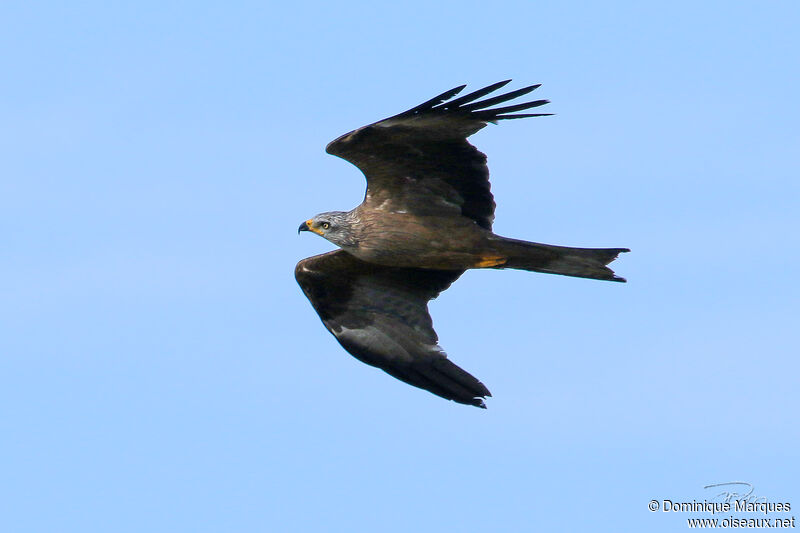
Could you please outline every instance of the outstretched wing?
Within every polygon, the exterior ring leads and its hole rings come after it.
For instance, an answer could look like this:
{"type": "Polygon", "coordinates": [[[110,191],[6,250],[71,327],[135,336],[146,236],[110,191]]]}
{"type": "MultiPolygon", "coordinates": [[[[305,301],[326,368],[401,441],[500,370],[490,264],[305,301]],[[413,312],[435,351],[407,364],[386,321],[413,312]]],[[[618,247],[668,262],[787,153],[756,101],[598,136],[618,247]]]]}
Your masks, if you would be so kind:
{"type": "Polygon", "coordinates": [[[362,362],[378,367],[400,380],[456,402],[485,407],[482,399],[491,395],[488,389],[477,379],[451,362],[439,346],[427,307],[428,302],[452,284],[464,272],[399,268],[376,265],[364,262],[341,250],[303,259],[296,266],[295,277],[324,324],[346,350],[362,362]]]}
{"type": "Polygon", "coordinates": [[[505,80],[458,98],[451,99],[466,87],[461,85],[407,111],[343,135],[329,144],[325,151],[351,162],[366,175],[367,189],[364,203],[368,208],[423,214],[464,215],[486,229],[491,229],[495,205],[490,189],[486,156],[465,140],[490,122],[495,123],[499,120],[543,116],[548,114],[517,112],[547,104],[548,100],[537,100],[498,108],[486,109],[526,94],[540,86],[534,85],[482,100],[478,100],[512,81],[505,80]]]}

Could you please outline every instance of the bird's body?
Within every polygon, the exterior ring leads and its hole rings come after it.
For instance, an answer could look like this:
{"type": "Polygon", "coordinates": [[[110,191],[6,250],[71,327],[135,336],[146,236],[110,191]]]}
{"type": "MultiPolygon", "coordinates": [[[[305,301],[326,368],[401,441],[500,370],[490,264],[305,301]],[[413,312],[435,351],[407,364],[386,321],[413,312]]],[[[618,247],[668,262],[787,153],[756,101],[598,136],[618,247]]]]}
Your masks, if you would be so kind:
{"type": "Polygon", "coordinates": [[[476,267],[476,259],[489,251],[492,233],[478,226],[471,220],[461,217],[424,216],[420,217],[400,212],[369,212],[357,217],[363,222],[355,232],[358,246],[344,249],[363,261],[389,266],[452,270],[463,270],[476,267]],[[457,239],[447,238],[451,235],[458,235],[457,239]],[[359,238],[362,234],[370,234],[370,236],[359,238]]]}
{"type": "Polygon", "coordinates": [[[509,82],[501,82],[450,101],[464,86],[447,92],[408,111],[348,133],[329,144],[326,150],[357,165],[368,179],[364,202],[349,212],[326,212],[304,222],[299,229],[315,232],[338,246],[341,250],[302,260],[295,270],[297,280],[324,323],[345,349],[362,361],[381,368],[401,380],[457,402],[484,407],[483,398],[491,394],[481,382],[449,361],[439,346],[426,305],[469,268],[509,268],[623,282],[606,265],[626,248],[571,248],[517,240],[496,235],[491,230],[495,205],[489,186],[486,157],[465,140],[489,122],[543,115],[515,113],[548,103],[542,100],[499,108],[485,109],[534,90],[536,85],[480,101],[475,101],[509,82]]]}

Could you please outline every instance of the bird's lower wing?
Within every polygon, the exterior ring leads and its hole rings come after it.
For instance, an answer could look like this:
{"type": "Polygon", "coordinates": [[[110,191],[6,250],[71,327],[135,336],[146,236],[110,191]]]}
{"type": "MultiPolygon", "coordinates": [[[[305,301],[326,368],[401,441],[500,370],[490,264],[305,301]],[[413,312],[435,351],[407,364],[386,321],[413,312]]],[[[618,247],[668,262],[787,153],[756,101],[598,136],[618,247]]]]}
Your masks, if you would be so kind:
{"type": "Polygon", "coordinates": [[[489,390],[477,379],[450,361],[439,345],[427,307],[428,301],[435,297],[461,275],[461,271],[441,271],[380,266],[360,261],[346,252],[340,250],[302,260],[296,267],[295,274],[298,282],[326,327],[346,350],[364,363],[380,368],[400,380],[455,402],[484,407],[483,398],[491,396],[489,390]]]}

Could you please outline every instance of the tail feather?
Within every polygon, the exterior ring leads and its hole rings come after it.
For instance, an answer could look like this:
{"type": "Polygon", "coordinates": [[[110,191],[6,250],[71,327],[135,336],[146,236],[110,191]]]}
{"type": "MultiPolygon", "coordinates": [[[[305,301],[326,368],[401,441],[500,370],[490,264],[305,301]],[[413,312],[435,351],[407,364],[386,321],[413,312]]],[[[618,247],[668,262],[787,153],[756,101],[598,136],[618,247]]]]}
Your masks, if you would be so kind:
{"type": "Polygon", "coordinates": [[[523,241],[514,239],[502,238],[499,243],[499,253],[508,259],[496,268],[509,268],[602,280],[625,282],[624,278],[615,275],[612,269],[606,266],[617,258],[620,253],[630,252],[628,248],[577,248],[557,246],[523,241]]]}

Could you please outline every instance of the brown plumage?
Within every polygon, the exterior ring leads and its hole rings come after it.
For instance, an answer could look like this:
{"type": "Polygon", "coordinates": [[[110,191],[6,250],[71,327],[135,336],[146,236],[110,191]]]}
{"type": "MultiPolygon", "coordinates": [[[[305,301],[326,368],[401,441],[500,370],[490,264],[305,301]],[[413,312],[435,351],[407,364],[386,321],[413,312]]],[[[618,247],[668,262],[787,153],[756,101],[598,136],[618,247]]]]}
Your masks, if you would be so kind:
{"type": "Polygon", "coordinates": [[[606,265],[626,248],[596,249],[562,247],[507,238],[491,233],[495,204],[490,189],[486,156],[465,140],[490,122],[547,115],[539,113],[517,113],[548,103],[542,99],[509,106],[489,108],[533,91],[538,84],[483,100],[478,100],[508,83],[510,79],[452,100],[465,86],[454,88],[412,109],[341,136],[327,146],[327,152],[351,162],[363,172],[368,182],[363,204],[348,212],[325,212],[301,224],[299,231],[314,231],[342,249],[300,261],[295,270],[296,279],[328,329],[348,352],[367,364],[379,367],[396,378],[456,402],[485,407],[483,399],[491,394],[481,382],[449,361],[439,346],[426,305],[469,268],[509,268],[623,282],[606,265]]]}

